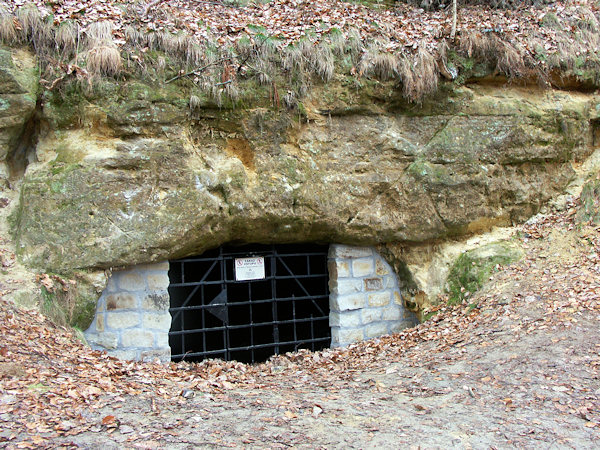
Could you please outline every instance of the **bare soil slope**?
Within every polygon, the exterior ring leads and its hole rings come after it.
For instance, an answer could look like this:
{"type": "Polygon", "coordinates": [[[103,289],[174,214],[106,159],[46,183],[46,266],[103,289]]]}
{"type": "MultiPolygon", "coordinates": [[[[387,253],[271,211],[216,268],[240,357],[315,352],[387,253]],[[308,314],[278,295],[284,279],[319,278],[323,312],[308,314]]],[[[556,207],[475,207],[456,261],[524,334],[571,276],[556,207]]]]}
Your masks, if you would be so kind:
{"type": "Polygon", "coordinates": [[[440,309],[432,320],[401,333],[340,349],[289,354],[255,366],[214,361],[197,364],[162,365],[121,362],[85,348],[69,331],[55,327],[36,312],[19,311],[5,300],[0,300],[0,448],[66,447],[147,448],[234,447],[331,447],[360,448],[437,447],[480,448],[516,446],[526,448],[599,448],[600,436],[600,228],[574,225],[575,204],[562,213],[546,216],[523,227],[518,239],[527,256],[520,262],[500,269],[468,305],[440,309]]]}

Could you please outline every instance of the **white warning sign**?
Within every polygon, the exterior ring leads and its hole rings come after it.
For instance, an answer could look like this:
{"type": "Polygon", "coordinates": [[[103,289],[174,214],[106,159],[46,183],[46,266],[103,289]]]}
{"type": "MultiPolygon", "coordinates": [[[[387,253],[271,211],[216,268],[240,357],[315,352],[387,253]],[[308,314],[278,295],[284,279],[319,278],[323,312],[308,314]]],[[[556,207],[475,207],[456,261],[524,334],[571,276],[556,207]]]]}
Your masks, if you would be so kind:
{"type": "Polygon", "coordinates": [[[264,257],[251,257],[247,258],[235,258],[235,271],[236,281],[242,281],[264,279],[265,277],[265,272],[264,257]]]}

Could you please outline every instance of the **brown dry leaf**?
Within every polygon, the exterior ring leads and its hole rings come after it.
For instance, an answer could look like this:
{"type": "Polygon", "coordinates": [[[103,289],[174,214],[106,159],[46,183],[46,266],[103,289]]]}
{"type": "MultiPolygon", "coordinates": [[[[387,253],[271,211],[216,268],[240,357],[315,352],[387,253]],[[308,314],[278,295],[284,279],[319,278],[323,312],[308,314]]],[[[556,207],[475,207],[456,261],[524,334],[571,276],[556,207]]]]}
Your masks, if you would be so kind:
{"type": "Polygon", "coordinates": [[[288,410],[287,409],[284,413],[285,417],[288,419],[294,419],[298,417],[298,415],[297,414],[292,412],[288,410]]]}
{"type": "Polygon", "coordinates": [[[112,415],[107,415],[101,420],[102,425],[107,425],[114,424],[116,421],[116,417],[112,415]]]}

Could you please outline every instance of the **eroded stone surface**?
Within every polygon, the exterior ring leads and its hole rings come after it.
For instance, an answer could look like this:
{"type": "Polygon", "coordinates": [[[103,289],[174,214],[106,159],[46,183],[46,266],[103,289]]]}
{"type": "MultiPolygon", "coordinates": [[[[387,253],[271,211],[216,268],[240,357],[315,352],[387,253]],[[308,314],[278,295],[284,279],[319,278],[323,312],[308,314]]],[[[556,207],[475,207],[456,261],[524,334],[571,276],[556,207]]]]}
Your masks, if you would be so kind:
{"type": "Polygon", "coordinates": [[[287,111],[258,107],[246,109],[201,110],[191,119],[178,86],[149,86],[134,81],[110,88],[105,98],[81,98],[71,106],[55,94],[48,94],[42,114],[48,124],[37,145],[38,164],[29,167],[22,186],[21,207],[15,215],[15,233],[21,258],[29,265],[61,272],[77,268],[128,266],[194,254],[230,241],[263,242],[325,241],[363,245],[422,242],[478,231],[528,218],[548,199],[562,190],[573,174],[571,162],[590,154],[590,119],[595,119],[597,98],[591,95],[509,87],[504,89],[479,87],[440,91],[436,98],[419,106],[402,103],[392,87],[378,91],[368,88],[359,95],[328,95],[327,88],[317,87],[304,104],[309,122],[287,111]]]}

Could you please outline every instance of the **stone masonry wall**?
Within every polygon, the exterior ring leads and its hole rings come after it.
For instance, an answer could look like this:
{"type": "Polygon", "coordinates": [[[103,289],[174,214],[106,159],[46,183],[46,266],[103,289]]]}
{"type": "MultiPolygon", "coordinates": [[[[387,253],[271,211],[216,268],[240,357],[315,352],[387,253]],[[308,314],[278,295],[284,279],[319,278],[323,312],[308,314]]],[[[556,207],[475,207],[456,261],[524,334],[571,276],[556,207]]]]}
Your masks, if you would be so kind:
{"type": "Polygon", "coordinates": [[[330,280],[330,322],[332,337],[332,347],[343,346],[355,342],[395,332],[414,325],[417,321],[415,315],[404,307],[396,276],[389,264],[371,247],[357,247],[335,244],[330,246],[328,263],[330,280]]]}
{"type": "MultiPolygon", "coordinates": [[[[169,263],[163,262],[158,264],[140,265],[112,273],[107,287],[98,301],[96,315],[92,324],[84,335],[93,348],[107,351],[120,359],[169,361],[171,354],[168,335],[171,324],[168,271],[169,263]]],[[[414,314],[404,308],[395,273],[374,248],[332,244],[329,249],[328,262],[330,294],[330,322],[332,337],[332,347],[343,346],[355,342],[395,332],[415,324],[416,320],[414,314]]]]}
{"type": "Polygon", "coordinates": [[[170,360],[171,351],[169,346],[168,335],[171,324],[171,316],[168,309],[170,304],[168,290],[169,280],[168,276],[169,262],[157,263],[159,264],[139,265],[125,270],[113,272],[106,288],[98,302],[95,319],[85,334],[88,343],[94,348],[107,351],[112,355],[122,359],[135,360],[153,360],[157,358],[166,362],[170,360]]]}

